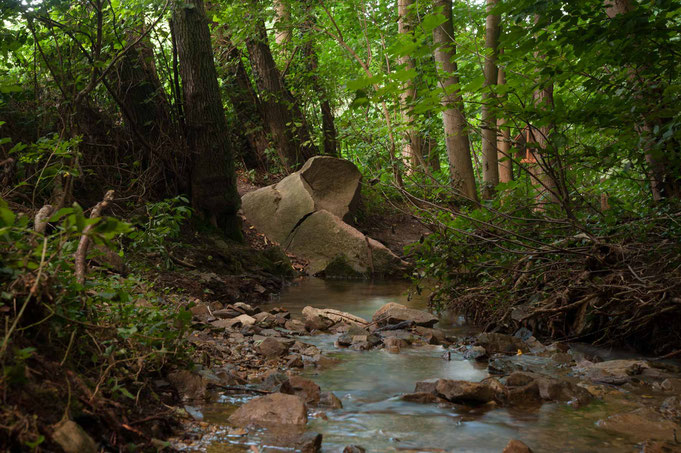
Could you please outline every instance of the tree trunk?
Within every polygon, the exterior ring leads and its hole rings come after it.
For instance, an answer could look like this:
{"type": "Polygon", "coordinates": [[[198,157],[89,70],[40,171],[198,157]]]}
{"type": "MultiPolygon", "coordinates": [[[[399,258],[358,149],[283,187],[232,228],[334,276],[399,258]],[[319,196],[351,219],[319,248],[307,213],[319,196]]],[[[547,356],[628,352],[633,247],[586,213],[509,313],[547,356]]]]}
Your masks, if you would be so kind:
{"type": "Polygon", "coordinates": [[[452,19],[452,0],[435,0],[435,6],[443,8],[446,21],[433,31],[433,39],[436,46],[435,55],[441,85],[444,91],[442,103],[445,108],[443,115],[443,121],[447,153],[453,188],[462,196],[477,201],[476,185],[471,158],[469,137],[466,128],[466,120],[463,110],[463,102],[461,94],[456,87],[459,82],[455,60],[456,46],[454,39],[452,19]]]}
{"type": "Polygon", "coordinates": [[[436,173],[441,170],[440,158],[437,145],[437,140],[430,136],[422,138],[421,148],[424,153],[424,157],[427,161],[428,166],[431,172],[436,173]]]}
{"type": "MultiPolygon", "coordinates": [[[[534,157],[536,164],[530,170],[530,174],[533,180],[533,184],[537,189],[538,193],[537,198],[538,209],[543,211],[548,204],[560,202],[557,182],[554,176],[556,169],[554,164],[555,160],[550,157],[550,152],[547,151],[550,135],[553,129],[553,124],[547,124],[538,128],[530,127],[532,136],[530,140],[536,143],[537,148],[534,153],[534,157]]],[[[553,105],[553,83],[547,85],[539,88],[534,92],[534,103],[537,108],[546,107],[550,109],[553,105]]]]}
{"type": "Polygon", "coordinates": [[[267,169],[267,160],[266,151],[270,146],[265,129],[264,116],[261,103],[252,85],[243,63],[241,52],[223,32],[218,32],[220,45],[224,51],[219,60],[224,71],[224,81],[227,93],[241,127],[241,135],[245,136],[246,147],[241,154],[248,168],[267,169]]]}
{"type": "MultiPolygon", "coordinates": [[[[416,97],[416,89],[413,78],[404,83],[400,97],[400,102],[403,121],[406,127],[402,156],[408,173],[411,173],[418,165],[425,169],[421,145],[421,137],[415,126],[415,120],[411,105],[416,97]]],[[[413,24],[411,7],[415,2],[415,0],[398,0],[398,34],[402,35],[402,39],[412,39],[413,29],[413,24]]],[[[403,55],[399,57],[398,62],[404,71],[409,71],[414,69],[414,62],[410,55],[403,55]]]]}
{"type": "MultiPolygon", "coordinates": [[[[643,143],[645,158],[648,168],[648,176],[651,188],[653,199],[657,201],[670,196],[681,197],[681,187],[676,187],[673,178],[669,177],[668,163],[663,159],[656,158],[653,154],[654,138],[652,133],[656,125],[651,122],[647,116],[643,116],[639,124],[635,125],[636,130],[641,137],[641,143],[643,143]]],[[[605,0],[606,13],[611,19],[619,15],[628,13],[634,10],[634,6],[630,0],[605,0]]],[[[651,93],[651,89],[648,82],[642,81],[638,74],[639,70],[630,66],[629,71],[629,76],[635,86],[635,96],[640,98],[645,97],[653,98],[655,95],[651,93]]]]}
{"type": "Polygon", "coordinates": [[[273,4],[275,15],[275,29],[276,27],[275,41],[280,47],[284,47],[291,39],[291,16],[289,6],[286,2],[288,0],[273,0],[273,4]]]}
{"type": "Polygon", "coordinates": [[[335,120],[332,108],[330,104],[327,92],[320,80],[319,75],[319,66],[317,54],[314,48],[313,38],[309,34],[309,30],[314,29],[314,17],[310,15],[305,25],[303,30],[306,35],[306,40],[303,48],[303,52],[307,62],[307,68],[310,74],[313,88],[319,98],[322,121],[323,145],[324,154],[331,156],[338,156],[337,132],[335,126],[335,120]]]}
{"type": "MultiPolygon", "coordinates": [[[[506,126],[506,119],[498,117],[497,122],[498,135],[497,142],[499,181],[502,183],[507,183],[513,180],[513,165],[511,153],[511,145],[510,128],[506,126]]],[[[506,83],[505,71],[501,66],[498,70],[498,85],[505,85],[506,83]]]]}
{"type": "Polygon", "coordinates": [[[495,188],[499,181],[498,157],[495,107],[495,97],[492,91],[493,87],[497,82],[498,76],[497,65],[500,16],[491,13],[498,0],[486,0],[487,8],[485,50],[484,68],[485,86],[482,96],[482,140],[483,178],[482,199],[491,199],[494,193],[495,188]]]}
{"type": "MultiPolygon", "coordinates": [[[[125,111],[123,116],[126,126],[136,138],[141,137],[150,149],[144,149],[141,157],[142,169],[157,175],[151,177],[149,181],[166,183],[164,188],[161,184],[153,184],[150,190],[155,196],[162,197],[172,196],[186,189],[181,172],[183,166],[181,160],[184,156],[184,149],[177,149],[177,143],[182,137],[171,118],[171,108],[160,81],[154,62],[153,48],[148,39],[144,39],[124,55],[111,78],[111,85],[120,100],[125,111]]],[[[134,32],[129,32],[128,36],[129,42],[137,39],[134,32]]]]}
{"type": "Polygon", "coordinates": [[[312,141],[305,118],[292,95],[284,85],[281,75],[275,63],[270,50],[264,23],[261,19],[253,18],[255,29],[253,38],[247,40],[247,45],[249,57],[262,103],[266,122],[269,128],[283,166],[285,170],[289,171],[297,169],[308,159],[319,153],[312,141]]]}
{"type": "Polygon", "coordinates": [[[226,122],[214,64],[210,33],[204,7],[203,0],[192,0],[192,3],[177,4],[173,12],[173,16],[184,98],[187,144],[192,158],[191,175],[191,188],[192,202],[196,210],[231,237],[240,239],[241,235],[237,214],[240,204],[240,199],[237,193],[233,157],[226,127],[226,122]]]}

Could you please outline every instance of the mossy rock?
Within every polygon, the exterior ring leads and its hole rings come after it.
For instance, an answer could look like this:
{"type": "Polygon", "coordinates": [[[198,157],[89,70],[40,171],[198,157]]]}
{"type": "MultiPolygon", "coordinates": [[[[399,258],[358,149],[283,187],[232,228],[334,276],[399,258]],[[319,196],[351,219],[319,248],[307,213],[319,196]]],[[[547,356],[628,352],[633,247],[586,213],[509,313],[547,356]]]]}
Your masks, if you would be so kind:
{"type": "Polygon", "coordinates": [[[319,275],[326,278],[349,279],[367,279],[366,275],[355,270],[350,264],[344,255],[338,255],[333,259],[319,275]]]}

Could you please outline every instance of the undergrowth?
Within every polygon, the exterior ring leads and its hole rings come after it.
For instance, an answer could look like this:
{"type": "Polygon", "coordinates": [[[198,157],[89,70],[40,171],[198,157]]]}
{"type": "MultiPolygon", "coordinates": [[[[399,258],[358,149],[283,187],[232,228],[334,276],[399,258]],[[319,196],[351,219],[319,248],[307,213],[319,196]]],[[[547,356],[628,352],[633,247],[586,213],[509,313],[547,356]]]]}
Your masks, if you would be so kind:
{"type": "Polygon", "coordinates": [[[629,346],[647,353],[668,356],[681,354],[681,333],[667,327],[681,320],[681,206],[671,201],[648,207],[611,195],[606,209],[580,209],[581,216],[566,216],[557,205],[540,210],[527,201],[534,195],[518,182],[500,186],[506,191],[496,201],[472,210],[449,209],[441,205],[432,210],[421,209],[420,213],[438,230],[415,247],[416,267],[413,280],[422,285],[437,282],[430,301],[435,309],[452,309],[462,313],[472,322],[486,329],[513,332],[521,326],[529,327],[536,335],[557,339],[629,346]]]}
{"type": "MultiPolygon", "coordinates": [[[[4,202],[0,202],[0,310],[4,327],[0,349],[2,401],[0,412],[0,445],[10,446],[14,450],[55,449],[50,437],[55,424],[66,419],[77,420],[104,448],[121,449],[151,448],[158,443],[142,431],[143,424],[160,420],[159,413],[148,414],[159,407],[161,398],[154,390],[151,380],[172,364],[185,362],[191,351],[184,338],[192,314],[135,273],[124,276],[109,271],[112,252],[120,256],[123,243],[129,249],[151,247],[159,253],[165,253],[164,238],[172,237],[190,212],[180,204],[185,200],[172,200],[149,206],[147,219],[140,228],[111,217],[87,218],[78,205],[60,210],[50,217],[45,233],[38,233],[28,216],[15,214],[4,202]],[[74,274],[74,255],[84,233],[92,242],[90,258],[98,264],[81,285],[74,274]]],[[[161,421],[156,434],[162,437],[170,428],[161,421]]]]}

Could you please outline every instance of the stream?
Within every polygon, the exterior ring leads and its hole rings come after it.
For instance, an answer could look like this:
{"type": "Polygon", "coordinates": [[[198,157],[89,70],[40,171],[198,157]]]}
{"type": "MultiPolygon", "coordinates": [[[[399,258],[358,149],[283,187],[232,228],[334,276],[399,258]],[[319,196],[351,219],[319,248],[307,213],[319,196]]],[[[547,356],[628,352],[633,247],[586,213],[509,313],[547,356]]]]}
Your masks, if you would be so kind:
{"type": "MultiPolygon", "coordinates": [[[[336,348],[333,344],[338,335],[318,335],[299,338],[304,342],[315,345],[338,363],[321,368],[306,368],[301,375],[314,381],[325,391],[331,391],[343,402],[343,408],[334,410],[311,410],[306,430],[323,433],[323,452],[340,452],[347,445],[360,445],[370,452],[501,452],[510,439],[520,439],[537,452],[567,451],[572,452],[611,452],[634,451],[636,441],[599,429],[597,421],[626,406],[619,398],[607,403],[597,400],[577,410],[564,403],[547,403],[532,409],[496,408],[468,408],[404,402],[399,398],[400,394],[413,392],[416,381],[433,378],[443,378],[479,381],[488,376],[487,364],[464,360],[460,353],[451,353],[451,361],[442,346],[426,346],[405,348],[397,355],[383,349],[360,351],[336,348]]],[[[334,308],[370,319],[374,312],[388,302],[397,302],[413,308],[426,309],[427,303],[424,296],[407,297],[409,286],[403,282],[336,281],[309,278],[286,290],[268,306],[262,306],[263,311],[276,306],[284,307],[300,319],[302,307],[334,308]]],[[[221,426],[212,435],[206,450],[213,453],[239,451],[249,451],[251,445],[259,445],[259,451],[288,451],[279,447],[267,447],[267,434],[259,430],[245,437],[234,435],[226,425],[227,418],[237,406],[250,399],[252,395],[221,396],[218,402],[204,408],[205,421],[221,426]]],[[[453,336],[465,336],[476,332],[455,316],[445,317],[437,326],[453,336]]]]}

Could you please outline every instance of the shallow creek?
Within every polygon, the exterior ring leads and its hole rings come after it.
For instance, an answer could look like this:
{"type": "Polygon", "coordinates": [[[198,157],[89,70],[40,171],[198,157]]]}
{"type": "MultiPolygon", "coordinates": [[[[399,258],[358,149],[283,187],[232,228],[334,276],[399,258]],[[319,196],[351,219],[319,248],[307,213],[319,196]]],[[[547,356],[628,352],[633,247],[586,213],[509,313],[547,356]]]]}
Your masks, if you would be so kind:
{"type": "MultiPolygon", "coordinates": [[[[606,403],[596,400],[583,408],[575,409],[565,404],[546,404],[536,409],[463,409],[405,402],[399,399],[400,394],[412,392],[417,381],[432,378],[446,378],[478,381],[488,376],[486,365],[464,360],[459,353],[453,353],[448,361],[446,350],[439,346],[404,348],[400,354],[391,354],[384,350],[358,351],[339,349],[333,345],[337,335],[321,335],[312,337],[302,337],[301,341],[313,344],[337,360],[337,364],[320,369],[305,369],[302,375],[315,381],[323,391],[331,391],[342,400],[343,408],[336,410],[313,410],[306,430],[323,433],[323,452],[340,452],[346,445],[361,445],[369,452],[417,451],[422,452],[501,452],[508,441],[514,438],[522,440],[537,452],[611,452],[636,451],[634,441],[608,433],[597,426],[597,421],[628,406],[627,401],[619,399],[606,403]]],[[[415,308],[426,308],[425,297],[407,297],[408,284],[398,282],[358,282],[306,279],[282,293],[269,307],[283,306],[295,317],[300,317],[302,308],[307,305],[323,308],[334,308],[370,319],[374,312],[387,302],[397,302],[415,308]]],[[[258,451],[287,451],[281,448],[267,447],[267,434],[258,431],[241,438],[225,426],[213,433],[207,452],[247,451],[250,445],[260,446],[258,451]]],[[[223,396],[219,402],[204,408],[205,419],[210,423],[224,424],[234,408],[253,396],[223,396]]],[[[438,326],[452,335],[466,335],[474,332],[454,317],[442,320],[438,326]]]]}

